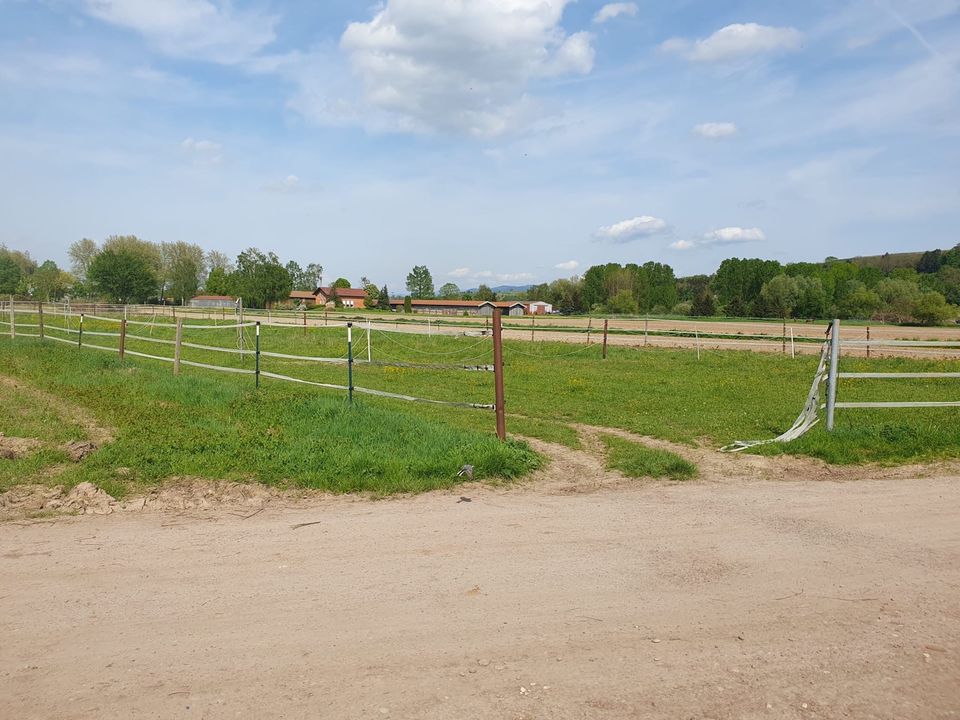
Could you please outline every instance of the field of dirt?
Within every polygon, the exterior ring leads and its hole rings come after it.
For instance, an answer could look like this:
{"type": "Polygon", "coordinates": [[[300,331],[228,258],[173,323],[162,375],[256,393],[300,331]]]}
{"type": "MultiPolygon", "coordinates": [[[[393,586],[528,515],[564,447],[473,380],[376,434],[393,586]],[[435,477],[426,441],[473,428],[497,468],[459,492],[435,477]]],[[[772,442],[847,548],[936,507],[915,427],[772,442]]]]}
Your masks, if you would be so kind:
{"type": "Polygon", "coordinates": [[[694,451],[704,479],[680,484],[632,481],[604,470],[596,451],[596,429],[581,428],[587,452],[536,443],[553,461],[529,481],[512,487],[464,486],[454,491],[388,500],[287,495],[226,484],[181,483],[123,504],[89,491],[76,494],[74,509],[96,508],[86,517],[28,517],[0,523],[0,718],[496,718],[558,720],[577,718],[960,718],[960,487],[956,467],[840,471],[807,460],[718,456],[710,451],[694,451]]]}

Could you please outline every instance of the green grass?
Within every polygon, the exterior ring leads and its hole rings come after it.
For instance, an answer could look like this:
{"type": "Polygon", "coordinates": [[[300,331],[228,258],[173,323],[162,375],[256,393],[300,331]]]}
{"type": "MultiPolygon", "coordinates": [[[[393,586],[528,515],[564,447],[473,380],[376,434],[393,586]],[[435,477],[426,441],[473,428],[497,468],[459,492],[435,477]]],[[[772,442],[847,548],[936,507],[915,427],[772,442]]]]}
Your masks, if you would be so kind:
{"type": "Polygon", "coordinates": [[[669,478],[675,480],[687,480],[696,477],[697,473],[696,465],[669,451],[649,448],[641,444],[614,435],[602,434],[601,439],[606,448],[607,455],[606,466],[633,478],[669,478]]]}
{"type": "MultiPolygon", "coordinates": [[[[817,358],[741,351],[703,351],[699,361],[695,351],[680,349],[610,347],[608,360],[601,360],[599,345],[505,341],[507,431],[577,447],[577,439],[570,422],[618,428],[681,443],[721,446],[735,440],[770,439],[789,427],[801,410],[816,368],[817,358]]],[[[795,443],[759,448],[760,453],[784,452],[819,457],[833,463],[898,463],[960,457],[960,408],[929,409],[839,410],[835,433],[827,434],[821,424],[795,443]]],[[[356,364],[353,379],[358,386],[441,400],[492,403],[493,373],[356,364]]],[[[433,336],[373,331],[373,360],[476,365],[493,363],[489,338],[433,336]]],[[[841,382],[841,400],[960,400],[960,388],[955,380],[851,380],[841,382]]],[[[332,326],[325,328],[262,328],[261,349],[291,354],[339,357],[346,355],[346,328],[332,326]]],[[[494,427],[491,411],[422,405],[378,398],[365,398],[364,406],[404,413],[435,425],[488,435],[494,427]]],[[[346,384],[346,366],[264,357],[261,369],[319,382],[346,384]]],[[[960,360],[843,359],[842,368],[849,371],[960,371],[960,360]]],[[[252,369],[253,357],[184,348],[184,359],[252,369]]],[[[183,336],[188,342],[236,348],[239,340],[236,329],[200,331],[187,328],[183,336]]],[[[185,367],[183,378],[209,377],[214,386],[249,388],[254,379],[185,367]]],[[[128,349],[172,357],[172,346],[130,339],[128,349]]],[[[164,340],[173,339],[173,327],[159,324],[153,327],[132,326],[130,331],[164,340]]],[[[286,397],[292,385],[265,378],[263,395],[286,397]]],[[[170,365],[129,357],[130,367],[155,367],[161,375],[170,375],[170,365]]],[[[295,396],[337,398],[342,392],[302,387],[295,396]]],[[[366,333],[357,327],[353,352],[359,360],[366,359],[366,333]]],[[[74,354],[69,346],[50,343],[33,352],[38,357],[56,347],[74,354]]],[[[116,338],[89,336],[88,341],[116,347],[116,338]]],[[[116,330],[116,326],[87,321],[87,329],[116,330]]],[[[244,347],[253,348],[253,329],[244,329],[244,347]]],[[[111,357],[107,352],[89,350],[81,354],[111,357]]],[[[0,348],[11,343],[0,337],[0,348]]]]}
{"type": "MultiPolygon", "coordinates": [[[[117,429],[115,440],[56,478],[67,485],[87,480],[119,495],[138,485],[151,485],[175,475],[260,482],[277,486],[318,488],[335,492],[367,491],[379,494],[420,491],[454,485],[461,464],[473,464],[478,479],[506,479],[519,477],[537,467],[541,459],[522,442],[500,444],[491,433],[479,433],[358,399],[351,408],[342,397],[280,382],[258,392],[243,378],[199,372],[174,378],[166,366],[142,361],[122,367],[115,356],[26,341],[16,343],[0,342],[0,358],[5,372],[93,412],[101,421],[117,429]]],[[[44,467],[63,457],[37,456],[3,465],[0,488],[30,479],[42,480],[44,467]]]]}

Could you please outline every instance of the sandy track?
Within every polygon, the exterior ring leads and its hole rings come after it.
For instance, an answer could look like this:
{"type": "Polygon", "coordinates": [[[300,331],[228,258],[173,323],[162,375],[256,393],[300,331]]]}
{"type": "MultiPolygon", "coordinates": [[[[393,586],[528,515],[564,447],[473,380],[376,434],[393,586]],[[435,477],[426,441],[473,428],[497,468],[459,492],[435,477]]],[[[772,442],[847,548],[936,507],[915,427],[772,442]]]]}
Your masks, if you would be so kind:
{"type": "Polygon", "coordinates": [[[363,718],[955,718],[960,710],[960,489],[955,476],[831,482],[806,480],[799,466],[793,480],[728,479],[676,485],[632,482],[604,471],[593,455],[542,445],[556,460],[529,483],[513,488],[466,487],[456,492],[377,502],[330,498],[269,505],[257,515],[225,509],[141,513],[0,524],[0,717],[33,718],[363,718]]]}

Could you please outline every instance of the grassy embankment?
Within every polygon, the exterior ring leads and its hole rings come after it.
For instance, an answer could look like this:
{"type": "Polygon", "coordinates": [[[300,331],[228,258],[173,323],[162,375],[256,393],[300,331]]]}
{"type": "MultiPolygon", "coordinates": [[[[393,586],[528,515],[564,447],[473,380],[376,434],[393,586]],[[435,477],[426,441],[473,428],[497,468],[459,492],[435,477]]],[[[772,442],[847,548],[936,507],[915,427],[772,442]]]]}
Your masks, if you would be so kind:
{"type": "MultiPolygon", "coordinates": [[[[119,370],[114,355],[47,342],[42,349],[28,339],[0,340],[0,356],[6,371],[66,397],[79,400],[120,427],[127,416],[138,422],[138,442],[95,455],[77,473],[93,473],[111,463],[129,466],[125,452],[140,460],[146,480],[176,474],[243,475],[274,483],[289,479],[318,486],[354,490],[366,467],[375,476],[398,462],[420,463],[417,476],[445,483],[459,462],[473,462],[484,475],[518,475],[534,463],[523,447],[511,446],[504,457],[491,450],[492,412],[417,404],[364,396],[353,413],[341,404],[343,393],[264,379],[260,393],[252,392],[253,378],[185,367],[182,378],[173,379],[169,364],[129,357],[126,370],[119,370]],[[447,452],[464,444],[489,455],[487,467],[465,452],[447,452]],[[302,439],[315,440],[317,449],[303,454],[302,439]],[[342,481],[329,479],[337,467],[342,481]]],[[[734,439],[772,438],[791,424],[806,397],[817,360],[735,351],[694,353],[688,350],[610,348],[609,359],[600,360],[598,347],[507,341],[505,349],[508,431],[576,446],[575,422],[618,428],[682,443],[726,444],[734,439]]],[[[836,463],[919,461],[960,456],[960,410],[954,409],[838,411],[836,432],[829,434],[820,426],[795,443],[765,447],[758,452],[808,454],[836,463]]],[[[489,403],[493,396],[492,373],[357,364],[354,375],[355,385],[435,399],[489,403]]],[[[373,360],[475,365],[491,362],[490,339],[373,332],[373,360]]],[[[955,380],[849,380],[841,384],[841,398],[849,400],[960,399],[955,380]]],[[[313,329],[264,327],[263,350],[338,358],[346,353],[344,328],[313,329]]],[[[345,366],[263,357],[262,369],[315,381],[346,384],[345,366]]],[[[936,360],[843,359],[844,370],[960,371],[960,362],[936,360]]],[[[184,359],[252,369],[253,357],[184,348],[184,359]]],[[[185,330],[185,341],[236,349],[237,330],[185,330]]],[[[171,357],[172,346],[130,339],[127,348],[171,357]]],[[[397,471],[382,490],[422,488],[424,483],[397,471]]],[[[131,326],[131,332],[172,340],[172,326],[131,326]]],[[[357,359],[366,359],[366,335],[358,330],[354,349],[357,359]]],[[[116,339],[89,335],[87,341],[116,346],[116,339]]],[[[244,346],[253,348],[253,332],[245,328],[244,346]]],[[[88,321],[87,330],[117,328],[88,321]]]]}

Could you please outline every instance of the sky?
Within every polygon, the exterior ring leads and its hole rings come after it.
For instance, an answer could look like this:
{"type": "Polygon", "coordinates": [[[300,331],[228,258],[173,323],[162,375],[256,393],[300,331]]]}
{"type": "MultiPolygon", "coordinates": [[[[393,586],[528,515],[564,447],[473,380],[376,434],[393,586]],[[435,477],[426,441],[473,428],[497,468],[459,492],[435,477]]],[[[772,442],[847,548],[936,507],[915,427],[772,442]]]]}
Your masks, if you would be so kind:
{"type": "Polygon", "coordinates": [[[400,290],[412,265],[427,264],[437,285],[523,284],[570,276],[601,262],[667,262],[681,275],[713,271],[724,257],[767,257],[785,262],[954,246],[960,238],[960,0],[699,0],[616,2],[557,0],[384,0],[376,4],[343,0],[0,0],[0,243],[67,265],[67,246],[78,239],[131,233],[155,242],[184,240],[234,255],[250,246],[326,267],[325,277],[368,278],[400,290]]]}

